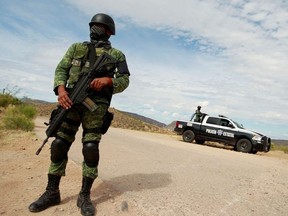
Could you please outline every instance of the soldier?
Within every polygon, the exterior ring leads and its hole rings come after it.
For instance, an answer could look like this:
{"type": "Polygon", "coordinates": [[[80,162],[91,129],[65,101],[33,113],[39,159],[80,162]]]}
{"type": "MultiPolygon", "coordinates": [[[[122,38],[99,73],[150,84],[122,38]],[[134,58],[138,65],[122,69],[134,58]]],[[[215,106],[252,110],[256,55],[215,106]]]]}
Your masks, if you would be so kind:
{"type": "Polygon", "coordinates": [[[201,110],[201,106],[198,106],[195,112],[195,120],[193,121],[197,122],[201,122],[200,121],[202,114],[200,110],[201,110]]]}
{"type": "Polygon", "coordinates": [[[112,48],[109,39],[111,35],[115,35],[115,26],[114,21],[109,15],[100,13],[93,16],[89,24],[90,28],[90,42],[78,43],[72,44],[56,68],[54,80],[54,91],[58,98],[59,105],[66,109],[70,109],[68,115],[61,125],[54,140],[51,145],[51,160],[48,175],[48,182],[46,190],[38,200],[29,205],[30,212],[40,212],[51,206],[59,204],[61,200],[60,195],[59,186],[61,177],[65,175],[65,171],[68,160],[68,151],[75,138],[76,133],[81,123],[83,128],[82,143],[83,143],[82,152],[84,159],[82,165],[82,187],[78,196],[77,205],[81,210],[81,215],[95,215],[95,208],[90,199],[90,192],[93,182],[98,177],[99,147],[99,143],[101,139],[101,128],[103,124],[103,118],[107,112],[113,94],[119,93],[125,90],[129,84],[129,75],[130,75],[124,54],[119,50],[112,48]],[[117,59],[117,68],[114,73],[110,73],[94,79],[90,85],[91,92],[89,96],[98,106],[96,110],[91,113],[83,104],[72,104],[69,95],[69,89],[73,88],[78,79],[80,74],[88,71],[90,66],[92,66],[96,58],[105,52],[117,59]]]}

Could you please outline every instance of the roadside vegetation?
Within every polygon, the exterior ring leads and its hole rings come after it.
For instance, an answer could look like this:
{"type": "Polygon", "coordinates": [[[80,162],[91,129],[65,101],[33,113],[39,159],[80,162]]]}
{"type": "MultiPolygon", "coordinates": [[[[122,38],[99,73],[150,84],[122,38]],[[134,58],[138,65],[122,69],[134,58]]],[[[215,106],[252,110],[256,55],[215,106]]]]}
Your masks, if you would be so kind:
{"type": "Polygon", "coordinates": [[[288,146],[280,145],[275,145],[273,142],[271,146],[271,151],[282,151],[287,154],[288,154],[288,146]]]}
{"type": "Polygon", "coordinates": [[[5,92],[5,90],[3,90],[3,91],[0,95],[0,130],[14,130],[31,131],[35,128],[34,121],[33,121],[37,114],[37,112],[36,108],[28,104],[24,103],[16,97],[10,92],[5,92]]]}

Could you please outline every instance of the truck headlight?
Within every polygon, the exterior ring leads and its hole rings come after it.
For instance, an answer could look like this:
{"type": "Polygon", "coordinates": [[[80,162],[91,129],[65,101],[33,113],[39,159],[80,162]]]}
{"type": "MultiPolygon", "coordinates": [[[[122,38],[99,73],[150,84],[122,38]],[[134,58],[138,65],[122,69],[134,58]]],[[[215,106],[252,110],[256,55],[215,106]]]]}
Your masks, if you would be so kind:
{"type": "Polygon", "coordinates": [[[258,143],[261,143],[262,139],[262,137],[258,135],[254,135],[256,136],[252,137],[252,140],[258,143]]]}

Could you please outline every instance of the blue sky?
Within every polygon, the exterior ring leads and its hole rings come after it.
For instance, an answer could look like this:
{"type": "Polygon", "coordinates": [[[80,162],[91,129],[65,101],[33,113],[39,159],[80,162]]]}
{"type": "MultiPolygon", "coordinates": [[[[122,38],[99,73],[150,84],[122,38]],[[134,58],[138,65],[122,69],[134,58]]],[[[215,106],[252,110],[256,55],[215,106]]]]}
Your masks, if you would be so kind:
{"type": "Polygon", "coordinates": [[[123,111],[134,112],[167,124],[177,119],[188,120],[198,105],[202,105],[202,111],[214,115],[222,114],[230,117],[248,128],[265,134],[273,138],[288,139],[288,119],[287,115],[288,105],[288,77],[287,73],[288,63],[288,2],[280,0],[216,0],[175,0],[165,1],[107,0],[103,1],[93,0],[68,0],[64,1],[48,0],[2,0],[0,11],[0,71],[1,75],[0,88],[19,89],[22,96],[54,102],[58,100],[53,94],[52,85],[55,68],[69,46],[73,43],[90,40],[88,24],[93,15],[100,12],[108,13],[114,18],[116,25],[116,36],[111,37],[112,46],[125,53],[131,74],[131,83],[126,91],[114,96],[111,106],[123,111]]]}

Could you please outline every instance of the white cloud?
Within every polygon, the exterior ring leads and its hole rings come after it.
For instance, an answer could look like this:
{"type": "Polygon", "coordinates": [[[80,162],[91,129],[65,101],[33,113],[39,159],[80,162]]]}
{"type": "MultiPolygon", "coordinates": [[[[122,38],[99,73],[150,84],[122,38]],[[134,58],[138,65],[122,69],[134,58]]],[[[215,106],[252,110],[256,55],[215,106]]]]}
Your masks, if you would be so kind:
{"type": "Polygon", "coordinates": [[[288,25],[287,4],[279,0],[269,1],[219,0],[215,1],[183,0],[160,1],[110,0],[103,1],[97,0],[70,0],[60,3],[54,0],[29,3],[4,1],[3,12],[0,16],[0,60],[1,64],[0,73],[6,77],[5,81],[0,81],[1,87],[5,87],[8,81],[24,88],[32,96],[54,99],[51,82],[57,64],[67,48],[73,42],[87,40],[87,28],[89,20],[95,13],[104,12],[112,15],[116,22],[117,35],[112,40],[114,45],[126,54],[131,74],[131,84],[125,92],[114,97],[112,105],[120,109],[146,115],[169,124],[176,118],[190,118],[197,105],[201,105],[204,113],[222,114],[241,119],[248,122],[262,122],[257,125],[267,125],[264,129],[272,135],[287,138],[282,131],[275,128],[271,132],[268,125],[276,121],[280,128],[288,121],[286,115],[288,107],[286,94],[288,78],[286,74],[287,66],[288,25]]]}

